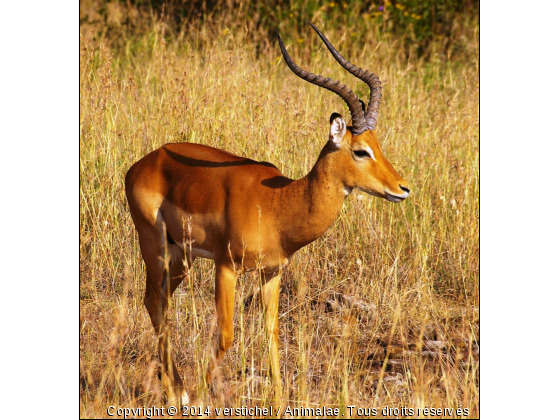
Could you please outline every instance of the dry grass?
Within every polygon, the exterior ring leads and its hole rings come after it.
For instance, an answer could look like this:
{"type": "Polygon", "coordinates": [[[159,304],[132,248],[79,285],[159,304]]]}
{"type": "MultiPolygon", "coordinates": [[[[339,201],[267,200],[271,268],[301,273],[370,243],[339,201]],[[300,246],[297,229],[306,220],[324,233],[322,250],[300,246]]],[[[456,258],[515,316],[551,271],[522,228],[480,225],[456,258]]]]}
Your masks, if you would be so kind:
{"type": "MultiPolygon", "coordinates": [[[[398,40],[380,36],[373,28],[364,28],[357,41],[346,33],[329,31],[326,21],[318,24],[350,61],[379,73],[385,85],[378,131],[385,155],[411,184],[413,196],[399,205],[353,192],[333,227],[321,238],[296,254],[284,275],[280,301],[280,343],[286,405],[312,407],[430,407],[469,408],[471,417],[478,417],[479,275],[478,64],[476,27],[462,34],[467,50],[452,59],[435,53],[423,58],[408,56],[398,40]]],[[[336,95],[297,79],[281,61],[277,45],[267,40],[267,33],[244,29],[235,17],[216,16],[169,39],[164,22],[154,19],[140,35],[118,40],[92,36],[100,24],[82,24],[80,47],[80,175],[80,417],[107,417],[107,407],[147,407],[163,405],[157,373],[156,338],[143,303],[145,276],[137,239],[124,194],[124,174],[136,160],[167,142],[199,142],[258,160],[270,161],[289,177],[300,178],[310,169],[327,139],[329,115],[336,111],[349,118],[348,110],[336,95]]],[[[222,366],[223,379],[213,394],[202,383],[214,339],[213,262],[197,259],[187,281],[175,293],[169,312],[173,350],[179,369],[198,405],[214,407],[269,406],[273,391],[266,379],[267,365],[260,308],[254,303],[243,305],[257,281],[252,275],[244,275],[237,284],[236,339],[222,366]]],[[[294,58],[302,66],[343,81],[364,97],[365,87],[343,71],[310,30],[303,34],[282,33],[294,58]]]]}

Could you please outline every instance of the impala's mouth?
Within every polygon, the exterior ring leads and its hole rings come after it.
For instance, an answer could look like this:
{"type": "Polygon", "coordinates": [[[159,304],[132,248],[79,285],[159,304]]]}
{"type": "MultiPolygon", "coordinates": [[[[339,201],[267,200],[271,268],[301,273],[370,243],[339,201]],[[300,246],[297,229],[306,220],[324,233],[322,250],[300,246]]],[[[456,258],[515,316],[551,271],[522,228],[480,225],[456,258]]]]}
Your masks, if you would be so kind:
{"type": "Polygon", "coordinates": [[[402,201],[408,197],[409,195],[409,193],[407,192],[403,192],[405,193],[399,195],[393,194],[387,191],[385,191],[385,198],[390,201],[394,203],[397,203],[402,201]]]}
{"type": "Polygon", "coordinates": [[[356,189],[366,193],[373,196],[381,198],[384,198],[391,202],[396,203],[400,202],[407,198],[409,196],[409,192],[403,192],[405,193],[399,195],[391,193],[387,191],[386,191],[382,194],[368,190],[367,190],[360,188],[356,188],[356,189]]]}

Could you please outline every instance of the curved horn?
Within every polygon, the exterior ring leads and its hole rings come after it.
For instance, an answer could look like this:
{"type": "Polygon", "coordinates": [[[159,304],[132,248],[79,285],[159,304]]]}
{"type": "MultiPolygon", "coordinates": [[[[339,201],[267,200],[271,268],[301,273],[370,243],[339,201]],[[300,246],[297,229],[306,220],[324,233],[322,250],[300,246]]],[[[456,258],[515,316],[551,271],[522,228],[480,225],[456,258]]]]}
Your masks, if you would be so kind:
{"type": "Polygon", "coordinates": [[[346,103],[350,109],[352,120],[352,132],[358,134],[367,130],[366,120],[365,120],[361,105],[357,96],[352,90],[338,81],[308,72],[300,68],[292,59],[289,55],[284,45],[281,37],[277,30],[275,30],[279,43],[284,60],[290,69],[299,77],[309,82],[329,90],[340,96],[346,103]]]}
{"type": "Polygon", "coordinates": [[[340,65],[352,74],[366,83],[370,90],[370,97],[367,112],[365,113],[365,117],[368,129],[375,129],[377,120],[378,112],[380,106],[381,94],[381,83],[378,76],[366,70],[364,70],[348,62],[332,45],[328,40],[311,22],[307,21],[320,37],[330,52],[340,65]]]}

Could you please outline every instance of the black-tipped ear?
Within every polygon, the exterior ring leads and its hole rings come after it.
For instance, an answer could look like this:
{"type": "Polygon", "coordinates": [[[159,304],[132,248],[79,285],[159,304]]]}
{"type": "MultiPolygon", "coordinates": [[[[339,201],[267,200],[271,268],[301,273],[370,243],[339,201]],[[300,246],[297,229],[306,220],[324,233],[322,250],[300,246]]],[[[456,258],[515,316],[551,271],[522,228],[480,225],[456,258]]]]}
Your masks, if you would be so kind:
{"type": "Polygon", "coordinates": [[[335,112],[336,113],[332,113],[332,115],[330,117],[330,122],[329,122],[332,126],[333,121],[337,118],[341,118],[343,117],[339,114],[335,112]]]}
{"type": "Polygon", "coordinates": [[[330,118],[331,122],[330,136],[330,140],[336,148],[341,148],[341,143],[343,138],[346,133],[346,124],[344,120],[341,115],[337,113],[333,113],[330,118]]]}

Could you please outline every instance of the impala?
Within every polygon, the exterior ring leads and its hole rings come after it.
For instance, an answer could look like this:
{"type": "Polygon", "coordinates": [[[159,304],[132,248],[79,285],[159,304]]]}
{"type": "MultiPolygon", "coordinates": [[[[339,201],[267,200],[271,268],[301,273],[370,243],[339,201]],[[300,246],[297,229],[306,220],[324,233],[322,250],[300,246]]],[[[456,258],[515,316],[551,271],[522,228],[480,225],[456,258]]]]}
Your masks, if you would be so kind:
{"type": "Polygon", "coordinates": [[[335,93],[345,101],[351,113],[352,125],[348,127],[341,115],[334,113],[330,118],[330,136],[311,171],[300,180],[288,179],[272,164],[249,159],[207,146],[189,143],[167,144],[147,155],[132,166],[126,176],[126,194],[147,272],[144,302],[158,338],[162,384],[169,400],[181,399],[183,405],[190,400],[171,355],[166,317],[170,298],[196,257],[213,259],[215,263],[215,301],[217,316],[218,338],[214,354],[209,364],[206,379],[209,384],[220,362],[234,340],[234,292],[238,276],[244,272],[257,269],[261,280],[261,300],[263,305],[270,366],[275,395],[281,395],[281,386],[278,343],[278,306],[281,272],[296,251],[320,237],[332,224],[339,213],[346,197],[355,189],[398,203],[409,196],[409,186],[383,155],[375,131],[381,95],[381,84],[378,77],[351,64],[335,49],[321,32],[310,23],[339,64],[370,87],[370,96],[367,111],[356,95],[343,84],[303,70],[291,59],[280,36],[276,33],[282,54],[287,65],[298,77],[335,93]]]}

